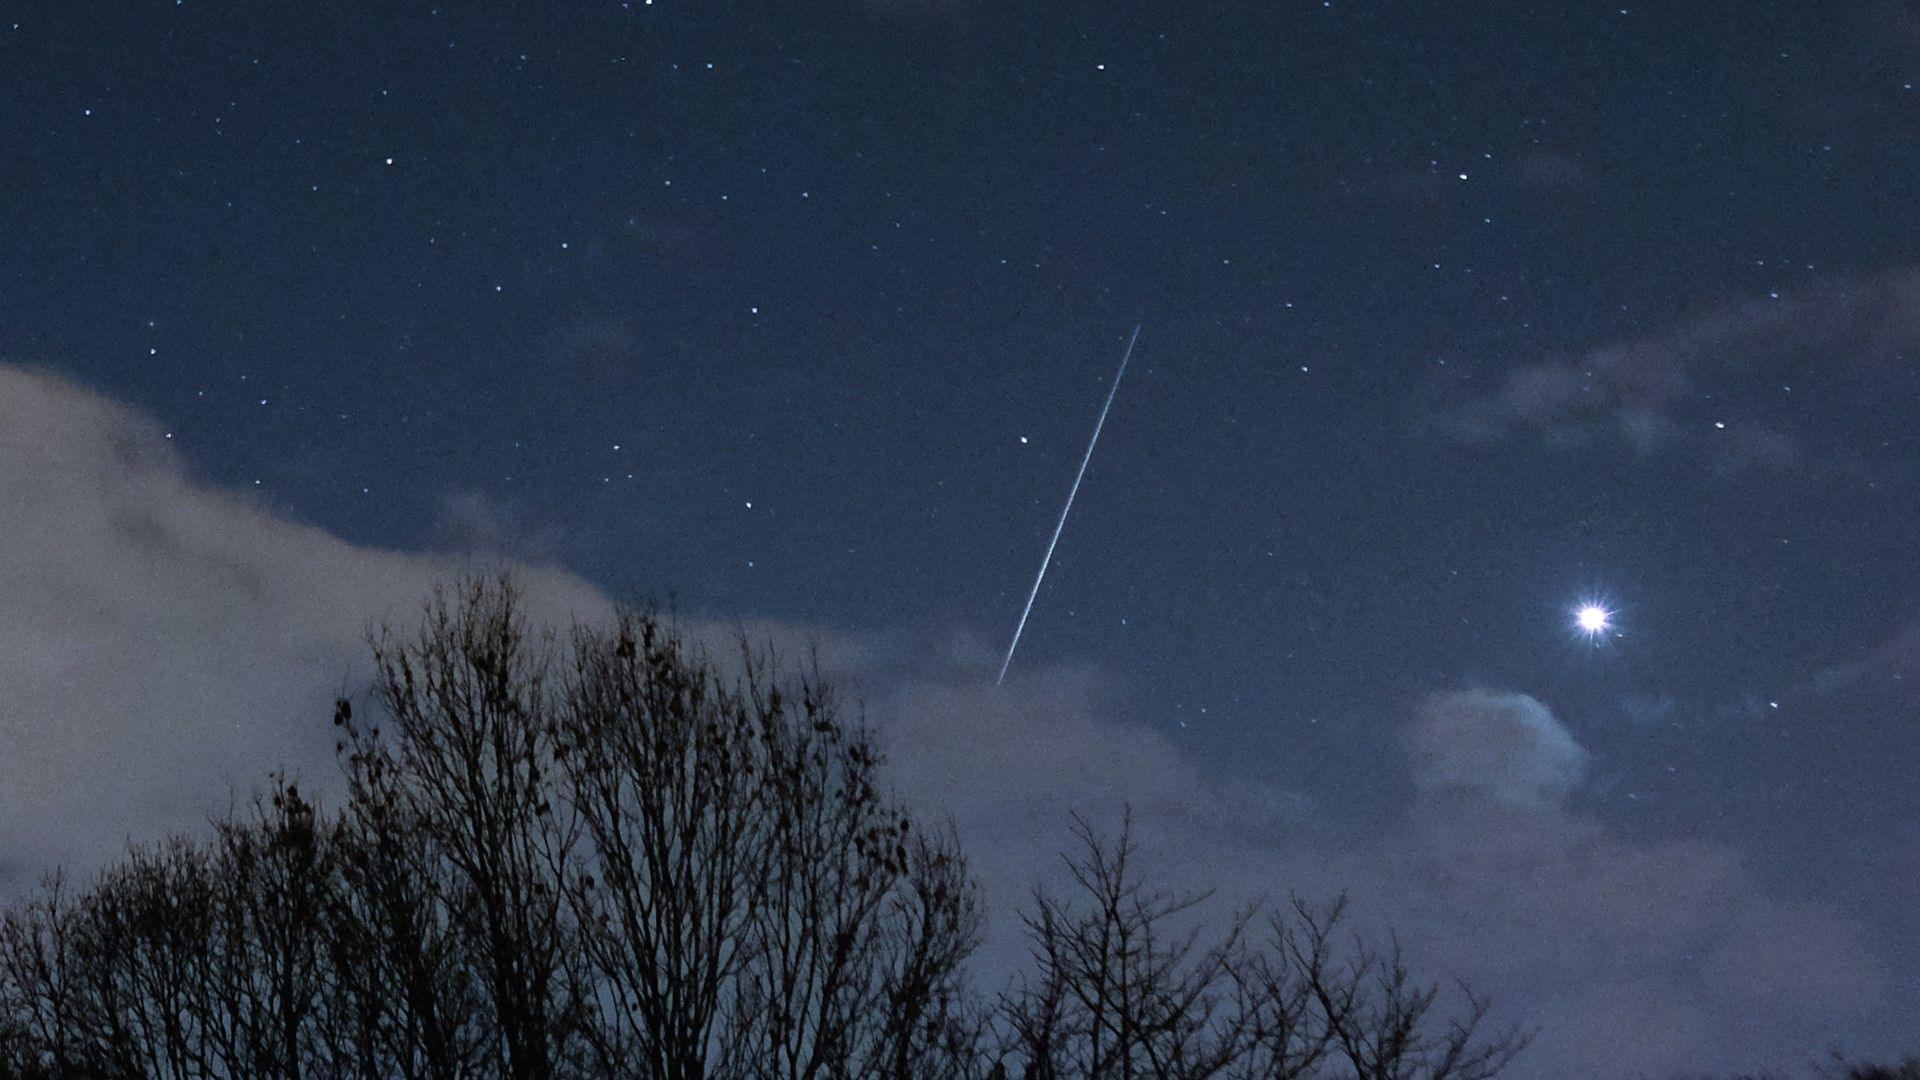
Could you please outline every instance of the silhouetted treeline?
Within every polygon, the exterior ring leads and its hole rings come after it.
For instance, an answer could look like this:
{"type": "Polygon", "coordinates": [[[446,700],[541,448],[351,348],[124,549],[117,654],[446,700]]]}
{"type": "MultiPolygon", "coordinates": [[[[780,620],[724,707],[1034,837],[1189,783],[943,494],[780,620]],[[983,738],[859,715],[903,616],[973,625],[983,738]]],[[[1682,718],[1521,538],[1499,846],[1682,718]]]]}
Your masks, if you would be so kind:
{"type": "Polygon", "coordinates": [[[1033,963],[1000,993],[982,993],[965,975],[984,915],[953,831],[928,828],[882,788],[880,756],[865,723],[844,713],[813,665],[790,673],[744,643],[733,674],[656,615],[627,612],[609,628],[575,627],[566,641],[528,626],[512,582],[475,579],[436,594],[417,633],[377,632],[375,710],[338,703],[334,719],[347,794],[338,810],[321,808],[281,777],[201,838],[137,849],[84,889],[59,877],[0,919],[0,1075],[24,1077],[540,1077],[1241,1078],[1344,1077],[1473,1080],[1497,1075],[1526,1042],[1517,1032],[1482,1033],[1487,1003],[1464,990],[1457,1006],[1409,974],[1397,955],[1345,938],[1340,906],[1240,913],[1205,932],[1192,895],[1155,893],[1138,878],[1128,829],[1109,839],[1077,819],[1068,892],[1037,892],[1024,916],[1033,963]]]}

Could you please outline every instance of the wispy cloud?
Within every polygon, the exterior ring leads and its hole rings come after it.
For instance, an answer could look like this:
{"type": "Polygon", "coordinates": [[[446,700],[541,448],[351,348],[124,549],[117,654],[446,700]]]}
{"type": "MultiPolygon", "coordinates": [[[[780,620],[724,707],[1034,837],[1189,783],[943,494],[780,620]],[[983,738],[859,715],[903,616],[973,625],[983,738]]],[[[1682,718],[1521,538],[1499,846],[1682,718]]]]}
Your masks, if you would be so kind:
{"type": "Polygon", "coordinates": [[[1650,335],[1506,366],[1486,364],[1437,388],[1420,426],[1443,437],[1473,443],[1526,439],[1549,445],[1612,446],[1643,455],[1669,451],[1694,453],[1713,469],[1830,473],[1850,471],[1867,455],[1871,427],[1860,421],[1885,408],[1888,390],[1911,384],[1920,356],[1920,273],[1903,273],[1868,282],[1780,292],[1718,307],[1650,335]],[[1860,436],[1853,444],[1813,436],[1815,417],[1835,421],[1824,426],[1860,436]],[[1857,421],[1843,421],[1850,409],[1857,421]]]}

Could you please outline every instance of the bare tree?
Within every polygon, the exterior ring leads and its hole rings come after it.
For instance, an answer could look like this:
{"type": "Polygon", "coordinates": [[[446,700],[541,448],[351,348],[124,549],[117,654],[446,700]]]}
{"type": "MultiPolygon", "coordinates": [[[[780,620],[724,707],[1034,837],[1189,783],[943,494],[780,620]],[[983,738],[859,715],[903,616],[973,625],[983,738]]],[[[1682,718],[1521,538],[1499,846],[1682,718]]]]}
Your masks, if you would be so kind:
{"type": "Polygon", "coordinates": [[[71,898],[57,879],[40,899],[8,914],[0,935],[0,961],[6,968],[4,997],[13,1015],[12,1055],[22,1059],[22,1072],[56,1075],[191,1077],[211,1075],[215,1053],[205,1025],[205,999],[215,928],[212,880],[206,853],[178,839],[152,849],[133,851],[124,863],[106,872],[90,892],[71,898]]]}
{"type": "Polygon", "coordinates": [[[653,616],[627,613],[610,633],[576,632],[560,752],[569,800],[587,839],[568,890],[596,998],[604,1010],[598,1061],[606,1072],[629,1067],[657,1077],[931,1075],[930,1058],[968,1037],[957,1004],[959,970],[977,935],[980,914],[955,841],[912,834],[911,818],[880,795],[878,754],[864,725],[845,723],[814,668],[788,683],[774,663],[741,644],[741,674],[733,679],[653,616]]]}
{"type": "Polygon", "coordinates": [[[1279,916],[1272,921],[1275,950],[1290,959],[1294,975],[1310,1003],[1309,1021],[1356,1076],[1369,1080],[1485,1080],[1502,1072],[1532,1039],[1516,1029],[1488,1036],[1481,1029],[1492,1005],[1489,999],[1474,994],[1464,983],[1457,984],[1466,1006],[1451,1016],[1435,1013],[1440,996],[1439,984],[1415,982],[1403,962],[1397,940],[1383,953],[1355,935],[1343,957],[1333,938],[1347,907],[1343,897],[1322,913],[1296,897],[1292,926],[1279,916]]]}
{"type": "Polygon", "coordinates": [[[335,883],[333,830],[293,786],[276,779],[269,793],[255,798],[247,815],[218,820],[212,845],[200,847],[178,839],[131,853],[127,862],[107,870],[92,891],[75,898],[59,876],[34,900],[0,921],[0,1005],[19,1030],[10,1053],[12,1070],[28,1074],[181,1077],[351,1075],[340,1056],[345,1042],[337,1031],[325,930],[335,883]]]}
{"type": "Polygon", "coordinates": [[[376,717],[358,719],[345,699],[334,714],[347,800],[330,814],[281,777],[198,841],[178,837],[131,853],[81,892],[56,875],[37,897],[0,915],[0,1076],[421,1078],[586,1076],[772,1078],[1278,1078],[1349,1075],[1370,1080],[1479,1080],[1497,1074],[1525,1042],[1514,1033],[1483,1038],[1484,1000],[1444,1014],[1437,987],[1413,982],[1397,954],[1336,942],[1343,904],[1322,914],[1298,902],[1256,943],[1250,907],[1202,937],[1202,895],[1152,893],[1137,874],[1130,818],[1113,844],[1076,817],[1071,895],[1036,894],[1026,921],[1036,966],[990,1005],[970,990],[964,970],[982,924],[978,895],[952,828],[928,829],[883,789],[883,759],[861,715],[843,709],[813,662],[791,672],[741,641],[738,664],[718,664],[672,624],[640,611],[560,639],[528,627],[512,581],[477,578],[434,593],[416,634],[374,633],[376,717]]]}
{"type": "Polygon", "coordinates": [[[1333,941],[1345,902],[1322,914],[1296,899],[1292,915],[1271,917],[1269,939],[1258,948],[1247,941],[1251,909],[1228,920],[1214,942],[1202,948],[1196,927],[1179,933],[1206,895],[1169,895],[1148,891],[1135,871],[1130,812],[1111,846],[1083,818],[1075,817],[1074,832],[1084,851],[1066,862],[1076,891],[1066,900],[1037,889],[1032,911],[1024,916],[1036,971],[1002,996],[998,1016],[1004,1060],[1030,1080],[1230,1077],[1303,1078],[1338,1073],[1368,1080],[1484,1080],[1501,1072],[1529,1041],[1516,1031],[1484,1038],[1480,1031],[1489,1003],[1467,992],[1463,1015],[1437,1017],[1438,986],[1415,984],[1395,950],[1381,955],[1357,939],[1344,954],[1333,941]]]}
{"type": "Polygon", "coordinates": [[[74,1053],[80,1040],[79,992],[76,986],[76,916],[67,880],[57,872],[46,881],[43,892],[0,916],[0,1075],[27,1077],[71,1075],[78,1071],[74,1053]]]}
{"type": "Polygon", "coordinates": [[[1165,1077],[1187,1080],[1221,1075],[1248,1055],[1256,1032],[1254,1000],[1235,992],[1257,988],[1235,979],[1249,964],[1244,938],[1248,915],[1232,918],[1216,942],[1201,949],[1196,928],[1177,934],[1172,926],[1206,899],[1204,894],[1170,896],[1146,891],[1132,864],[1135,853],[1130,812],[1119,838],[1110,848],[1087,820],[1075,815],[1072,832],[1085,850],[1066,864],[1084,908],[1036,889],[1031,912],[1024,915],[1036,971],[1003,996],[1000,1013],[1008,1053],[1021,1062],[1024,1076],[1042,1080],[1070,1077],[1106,1078],[1165,1077]]]}
{"type": "Polygon", "coordinates": [[[752,726],[744,703],[720,684],[711,668],[693,662],[684,643],[652,623],[625,616],[610,639],[588,630],[575,633],[575,677],[562,707],[570,737],[555,746],[572,802],[585,830],[586,846],[565,893],[580,931],[581,956],[595,983],[605,1022],[595,1026],[597,1060],[609,1071],[624,1067],[665,1080],[706,1075],[722,998],[744,965],[745,929],[760,901],[759,864],[769,830],[758,789],[767,774],[756,770],[752,726]]]}
{"type": "MultiPolygon", "coordinates": [[[[960,960],[973,948],[978,918],[955,844],[914,832],[912,819],[877,793],[879,759],[863,728],[846,728],[837,720],[830,700],[816,684],[801,687],[797,723],[769,724],[766,743],[776,781],[769,784],[771,833],[764,885],[767,898],[747,934],[750,962],[727,1018],[733,1063],[744,1075],[796,1078],[824,1076],[914,1076],[921,1027],[953,992],[960,960]]],[[[760,706],[768,711],[779,702],[769,694],[760,706]]]]}
{"type": "Polygon", "coordinates": [[[268,792],[254,798],[248,818],[217,821],[208,865],[211,930],[191,1005],[215,1075],[293,1076],[341,1074],[336,1059],[343,1049],[331,1030],[330,969],[323,928],[334,903],[335,827],[299,794],[297,786],[275,776],[268,792]]]}
{"type": "MultiPolygon", "coordinates": [[[[573,1071],[654,1077],[923,1075],[933,1054],[958,1051],[970,1033],[958,1003],[960,966],[978,934],[978,907],[955,841],[912,834],[911,818],[879,792],[880,757],[863,724],[844,722],[815,668],[791,680],[741,642],[741,667],[732,676],[655,615],[627,611],[608,629],[577,626],[564,652],[523,625],[516,588],[507,580],[474,580],[435,596],[417,637],[376,636],[380,699],[393,724],[389,737],[341,716],[359,853],[389,851],[373,865],[409,864],[407,873],[363,894],[355,907],[374,936],[459,941],[470,990],[485,1001],[483,1033],[500,1048],[492,1067],[517,1078],[573,1071]],[[367,918],[390,911],[379,933],[367,918]]],[[[436,1021],[423,994],[415,1060],[458,1062],[430,1045],[461,1046],[474,1026],[436,1021]]],[[[412,973],[421,989],[452,982],[437,969],[412,973]]]]}
{"type": "Polygon", "coordinates": [[[442,865],[426,868],[425,910],[408,918],[452,926],[470,958],[473,984],[486,1003],[487,1050],[500,1074],[521,1080],[551,1076],[576,1048],[580,1000],[566,973],[572,937],[559,888],[578,828],[554,799],[552,776],[555,739],[552,638],[527,627],[518,590],[509,580],[473,578],[434,592],[418,632],[408,638],[386,628],[373,637],[377,695],[393,726],[392,738],[382,739],[378,727],[343,726],[350,752],[344,759],[353,799],[377,803],[383,815],[425,835],[428,855],[442,865]]]}
{"type": "MultiPolygon", "coordinates": [[[[400,796],[391,757],[355,748],[347,765],[352,781],[334,866],[338,879],[334,908],[321,936],[329,947],[340,1026],[353,1046],[353,1076],[440,1080],[481,1073],[493,1031],[469,944],[454,916],[455,877],[423,816],[400,796]]],[[[342,730],[342,754],[350,741],[365,747],[378,733],[360,732],[345,701],[336,706],[335,722],[342,730]]]]}

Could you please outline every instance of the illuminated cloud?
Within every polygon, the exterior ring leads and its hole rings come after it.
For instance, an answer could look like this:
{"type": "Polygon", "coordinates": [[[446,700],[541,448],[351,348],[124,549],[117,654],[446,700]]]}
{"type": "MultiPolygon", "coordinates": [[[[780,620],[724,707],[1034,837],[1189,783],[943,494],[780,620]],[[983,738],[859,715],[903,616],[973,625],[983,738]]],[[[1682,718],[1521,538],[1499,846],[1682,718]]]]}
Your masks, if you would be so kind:
{"type": "MultiPolygon", "coordinates": [[[[12,890],[59,862],[85,870],[117,852],[130,839],[151,839],[165,829],[196,827],[277,766],[326,782],[333,775],[329,701],[365,678],[368,620],[412,615],[434,582],[459,572],[458,560],[355,547],[321,530],[279,518],[253,499],[217,489],[194,478],[157,421],[61,380],[21,368],[0,366],[0,535],[0,747],[0,890],[12,890]]],[[[604,611],[605,601],[580,581],[560,572],[521,570],[546,616],[604,611]]]]}

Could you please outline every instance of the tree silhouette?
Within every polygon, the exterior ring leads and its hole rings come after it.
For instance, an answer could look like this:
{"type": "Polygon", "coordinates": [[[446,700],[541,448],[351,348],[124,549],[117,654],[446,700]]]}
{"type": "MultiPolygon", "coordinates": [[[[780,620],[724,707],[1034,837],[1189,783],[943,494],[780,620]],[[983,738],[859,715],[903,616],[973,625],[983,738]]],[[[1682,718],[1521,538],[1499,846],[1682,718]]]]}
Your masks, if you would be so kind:
{"type": "Polygon", "coordinates": [[[281,775],[207,834],[135,849],[81,892],[62,876],[0,916],[0,1077],[592,1077],[697,1078],[1261,1077],[1472,1078],[1494,1076],[1524,1040],[1477,1035],[1486,1005],[1469,994],[1463,1014],[1440,1019],[1435,988],[1412,983],[1396,954],[1334,947],[1340,906],[1321,917],[1302,904],[1253,943],[1249,909],[1201,945],[1196,898],[1147,892],[1133,867],[1130,825],[1111,846],[1078,818],[1071,897],[1037,893],[1025,917],[1036,967],[993,1000],[972,992],[965,969],[983,923],[977,891],[952,828],[929,829],[882,789],[883,760],[863,719],[842,709],[813,658],[792,671],[740,640],[736,659],[721,664],[668,620],[641,610],[561,637],[528,626],[517,587],[504,578],[467,580],[434,592],[415,631],[375,630],[373,711],[338,701],[333,718],[346,795],[337,811],[319,807],[281,775]]]}
{"type": "Polygon", "coordinates": [[[436,593],[416,634],[407,639],[386,628],[375,636],[376,692],[391,722],[391,735],[344,722],[350,802],[373,806],[416,834],[426,849],[419,899],[429,932],[448,932],[461,947],[466,987],[478,996],[484,1018],[483,1061],[500,1074],[522,1080],[545,1076],[584,1052],[581,1014],[590,991],[569,976],[572,936],[559,888],[578,839],[578,826],[556,791],[552,775],[558,696],[552,635],[527,629],[517,589],[508,581],[473,580],[436,593]]]}
{"type": "Polygon", "coordinates": [[[1234,915],[1203,948],[1199,925],[1178,930],[1207,898],[1204,894],[1170,895],[1149,891],[1134,871],[1130,813],[1110,845],[1081,817],[1073,822],[1082,853],[1067,860],[1074,891],[1065,899],[1037,890],[1025,921],[1036,971],[1000,998],[1001,1049],[1014,1064],[1002,1072],[1039,1080],[1058,1078],[1297,1078],[1338,1075],[1377,1080],[1481,1080],[1499,1074],[1530,1040],[1515,1030],[1486,1037],[1479,1031],[1489,1003],[1464,991],[1465,1011],[1446,1019],[1435,1015],[1439,987],[1414,983],[1396,951],[1380,954],[1357,940],[1345,950],[1335,940],[1345,901],[1321,913],[1296,898],[1291,913],[1271,916],[1265,943],[1250,941],[1253,907],[1234,915]]]}
{"type": "Polygon", "coordinates": [[[938,1075],[934,1055],[965,1052],[971,1035],[959,1014],[960,968],[978,933],[980,914],[957,844],[949,834],[930,836],[879,792],[881,757],[863,724],[846,722],[813,665],[793,680],[780,680],[772,660],[740,644],[744,675],[729,685],[714,664],[656,620],[628,613],[607,633],[578,631],[572,652],[574,674],[556,717],[562,797],[584,838],[563,890],[580,941],[584,981],[595,989],[594,1061],[601,1072],[632,1066],[656,1077],[743,1076],[938,1075]]]}

